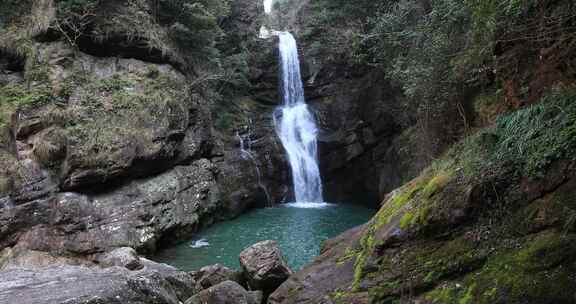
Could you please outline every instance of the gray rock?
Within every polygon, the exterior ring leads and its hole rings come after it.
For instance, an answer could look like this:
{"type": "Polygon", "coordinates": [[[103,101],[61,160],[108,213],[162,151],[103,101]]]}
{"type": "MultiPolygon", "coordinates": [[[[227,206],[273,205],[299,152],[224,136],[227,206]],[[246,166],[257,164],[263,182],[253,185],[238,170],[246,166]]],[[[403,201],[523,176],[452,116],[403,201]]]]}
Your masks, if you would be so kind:
{"type": "Polygon", "coordinates": [[[240,263],[243,269],[245,278],[250,289],[261,290],[266,294],[273,292],[279,286],[293,273],[287,264],[276,242],[268,240],[252,245],[240,253],[240,263]]]}
{"type": "Polygon", "coordinates": [[[40,199],[23,204],[6,207],[6,212],[0,212],[0,223],[5,223],[0,229],[0,245],[6,246],[18,239],[19,246],[32,250],[68,252],[78,254],[93,254],[120,247],[131,247],[140,251],[154,251],[159,241],[167,242],[188,236],[205,225],[213,222],[222,203],[218,197],[218,189],[210,160],[203,159],[194,162],[190,165],[177,167],[172,170],[154,177],[133,181],[106,194],[86,195],[70,192],[57,194],[53,199],[40,199]]]}
{"type": "Polygon", "coordinates": [[[98,262],[103,266],[107,267],[116,266],[123,267],[130,270],[135,270],[140,269],[145,266],[143,266],[135,250],[131,248],[127,247],[121,247],[123,248],[118,248],[99,257],[98,262]]]}
{"type": "Polygon", "coordinates": [[[241,283],[239,279],[239,274],[236,272],[220,264],[216,264],[203,267],[195,274],[195,278],[197,282],[197,289],[204,289],[209,288],[225,281],[234,281],[238,283],[241,283]]]}
{"type": "Polygon", "coordinates": [[[56,264],[63,265],[63,264],[80,266],[82,265],[89,266],[94,264],[88,260],[79,258],[58,256],[59,255],[39,251],[35,251],[19,248],[6,248],[0,252],[0,272],[12,269],[19,269],[23,268],[30,269],[40,269],[49,267],[56,264]]]}
{"type": "Polygon", "coordinates": [[[132,271],[119,267],[112,267],[104,269],[92,268],[81,266],[60,265],[37,269],[15,268],[0,273],[0,303],[39,304],[94,304],[133,304],[149,303],[168,304],[179,304],[192,294],[193,288],[191,277],[186,281],[186,274],[177,271],[167,272],[161,272],[146,267],[138,271],[132,271]]]}
{"type": "Polygon", "coordinates": [[[262,303],[262,292],[249,292],[237,283],[232,281],[225,281],[200,292],[186,301],[185,304],[207,304],[205,303],[214,304],[258,304],[262,303]]]}

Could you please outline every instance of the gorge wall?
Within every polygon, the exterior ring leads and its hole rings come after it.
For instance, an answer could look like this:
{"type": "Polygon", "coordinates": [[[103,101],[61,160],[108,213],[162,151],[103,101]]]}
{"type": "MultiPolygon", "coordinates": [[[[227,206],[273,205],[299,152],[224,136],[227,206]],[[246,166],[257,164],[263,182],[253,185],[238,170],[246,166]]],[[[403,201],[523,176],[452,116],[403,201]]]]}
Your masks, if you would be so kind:
{"type": "Polygon", "coordinates": [[[147,254],[187,237],[216,221],[233,218],[249,208],[290,200],[290,173],[270,115],[279,104],[276,40],[256,38],[263,23],[294,33],[299,43],[306,97],[320,124],[320,162],[327,201],[361,203],[380,208],[378,214],[369,222],[325,243],[320,256],[273,292],[268,303],[574,303],[575,257],[574,157],[576,138],[574,28],[575,4],[570,1],[389,1],[357,0],[278,1],[271,17],[266,18],[261,0],[199,0],[188,6],[181,1],[113,0],[6,0],[0,10],[0,267],[3,276],[34,288],[32,304],[48,296],[56,304],[72,286],[76,303],[140,303],[152,298],[161,303],[181,303],[195,293],[192,275],[140,258],[126,246],[147,254]],[[106,290],[97,299],[85,298],[82,290],[106,290]],[[41,287],[56,281],[64,287],[43,294],[41,287]],[[81,278],[85,285],[68,284],[70,277],[81,278]]]}
{"type": "MultiPolygon", "coordinates": [[[[216,102],[224,98],[214,89],[228,79],[214,65],[203,63],[217,47],[214,38],[206,36],[206,47],[188,47],[186,39],[197,40],[203,38],[178,32],[178,26],[202,26],[206,32],[218,32],[215,21],[221,8],[214,1],[206,4],[205,18],[214,18],[214,23],[203,19],[172,20],[174,10],[195,9],[167,2],[155,7],[149,1],[87,1],[83,3],[44,1],[24,1],[3,9],[1,40],[1,113],[2,143],[0,248],[17,246],[32,250],[86,255],[128,245],[142,252],[154,252],[158,247],[184,238],[216,221],[235,217],[248,208],[281,201],[285,191],[281,147],[276,142],[270,122],[270,107],[245,98],[223,110],[216,102]],[[251,146],[256,159],[250,159],[240,153],[240,137],[251,146]],[[211,83],[212,78],[222,82],[211,83]]],[[[239,38],[253,28],[240,29],[243,21],[233,8],[229,26],[239,38]]]]}

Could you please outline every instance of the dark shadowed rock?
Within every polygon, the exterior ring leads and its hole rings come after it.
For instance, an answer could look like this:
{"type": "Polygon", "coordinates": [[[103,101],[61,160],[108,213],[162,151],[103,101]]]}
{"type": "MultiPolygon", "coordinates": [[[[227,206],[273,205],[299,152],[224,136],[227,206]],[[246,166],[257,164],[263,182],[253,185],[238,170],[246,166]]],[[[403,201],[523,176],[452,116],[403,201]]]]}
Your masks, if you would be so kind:
{"type": "Polygon", "coordinates": [[[237,283],[232,281],[226,281],[202,291],[186,301],[185,304],[207,304],[205,303],[214,304],[260,304],[262,301],[262,292],[249,292],[237,283]]]}
{"type": "Polygon", "coordinates": [[[252,245],[240,253],[240,263],[243,269],[248,286],[252,289],[264,291],[265,294],[269,294],[284,282],[292,273],[284,258],[280,249],[275,241],[268,240],[252,245]]]}
{"type": "Polygon", "coordinates": [[[219,264],[202,267],[199,271],[194,274],[194,276],[197,282],[197,289],[204,289],[209,288],[225,281],[234,281],[238,283],[241,283],[239,279],[240,275],[236,272],[224,266],[219,264]]]}

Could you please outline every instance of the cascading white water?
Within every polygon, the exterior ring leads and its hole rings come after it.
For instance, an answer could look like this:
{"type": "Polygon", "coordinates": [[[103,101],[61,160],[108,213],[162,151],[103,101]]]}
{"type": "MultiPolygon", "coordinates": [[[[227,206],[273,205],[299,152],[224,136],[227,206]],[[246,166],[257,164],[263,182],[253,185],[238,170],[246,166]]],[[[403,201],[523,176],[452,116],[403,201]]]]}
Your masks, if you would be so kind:
{"type": "Polygon", "coordinates": [[[321,179],[317,159],[317,138],[318,130],[313,115],[308,109],[305,101],[296,41],[289,32],[278,32],[282,81],[283,105],[275,111],[274,119],[277,133],[287,153],[292,171],[295,199],[299,203],[323,203],[321,179]]]}
{"type": "Polygon", "coordinates": [[[273,0],[264,0],[264,9],[266,14],[270,14],[272,10],[273,4],[273,0]]]}

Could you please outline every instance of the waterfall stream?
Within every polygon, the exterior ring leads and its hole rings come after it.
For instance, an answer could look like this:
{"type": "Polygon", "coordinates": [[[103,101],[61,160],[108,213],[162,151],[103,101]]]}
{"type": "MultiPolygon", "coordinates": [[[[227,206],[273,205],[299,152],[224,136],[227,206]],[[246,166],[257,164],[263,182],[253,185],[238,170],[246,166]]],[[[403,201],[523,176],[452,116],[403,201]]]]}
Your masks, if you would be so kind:
{"type": "Polygon", "coordinates": [[[300,71],[300,66],[296,41],[289,32],[278,32],[280,56],[283,101],[283,105],[276,110],[274,117],[276,131],[287,153],[292,172],[294,192],[296,202],[304,207],[312,207],[323,203],[321,179],[317,159],[317,136],[318,130],[313,116],[306,105],[300,71]]]}

